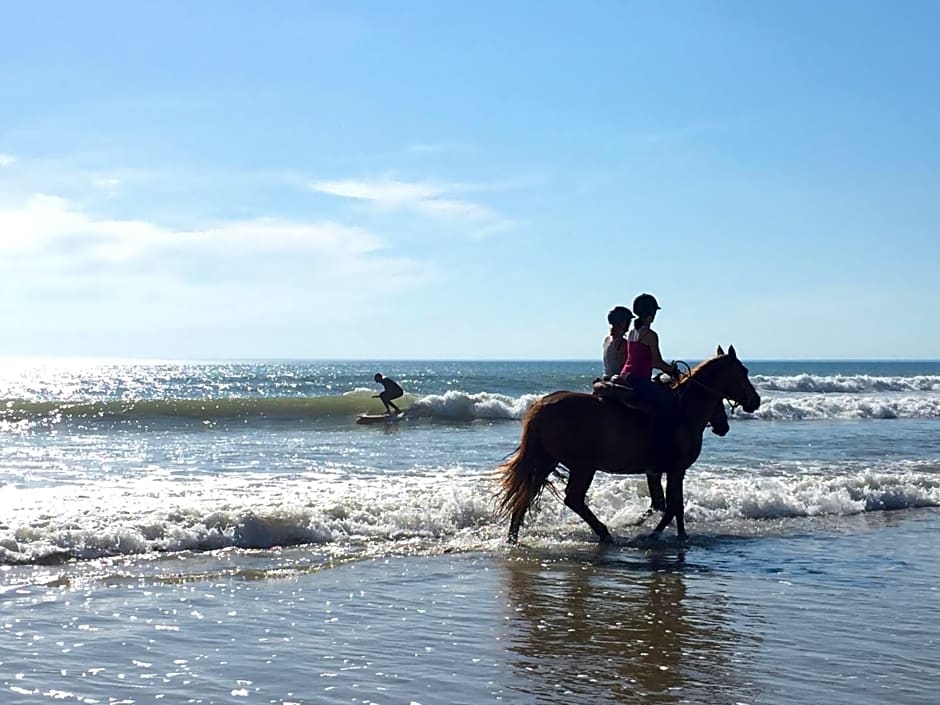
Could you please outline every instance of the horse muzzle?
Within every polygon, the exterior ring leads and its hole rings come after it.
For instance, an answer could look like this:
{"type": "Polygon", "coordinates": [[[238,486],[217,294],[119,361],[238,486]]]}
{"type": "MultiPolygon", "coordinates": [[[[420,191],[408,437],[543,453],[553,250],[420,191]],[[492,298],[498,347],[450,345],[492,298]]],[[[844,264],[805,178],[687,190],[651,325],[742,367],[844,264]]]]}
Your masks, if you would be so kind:
{"type": "Polygon", "coordinates": [[[741,402],[741,406],[744,411],[748,413],[752,413],[757,410],[761,402],[760,396],[756,393],[749,397],[745,401],[741,402]]]}

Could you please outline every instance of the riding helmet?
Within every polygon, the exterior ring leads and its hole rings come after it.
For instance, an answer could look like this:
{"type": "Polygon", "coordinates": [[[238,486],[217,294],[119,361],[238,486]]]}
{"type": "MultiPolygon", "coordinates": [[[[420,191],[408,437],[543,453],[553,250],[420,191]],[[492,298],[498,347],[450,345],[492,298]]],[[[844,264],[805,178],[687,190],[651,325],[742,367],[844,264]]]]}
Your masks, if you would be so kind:
{"type": "Polygon", "coordinates": [[[610,310],[607,317],[608,322],[611,326],[620,325],[625,325],[629,324],[633,317],[633,313],[627,308],[623,306],[616,306],[610,310]]]}
{"type": "Polygon", "coordinates": [[[633,303],[633,311],[636,316],[643,318],[651,315],[661,308],[653,295],[647,293],[643,293],[636,297],[633,303]]]}

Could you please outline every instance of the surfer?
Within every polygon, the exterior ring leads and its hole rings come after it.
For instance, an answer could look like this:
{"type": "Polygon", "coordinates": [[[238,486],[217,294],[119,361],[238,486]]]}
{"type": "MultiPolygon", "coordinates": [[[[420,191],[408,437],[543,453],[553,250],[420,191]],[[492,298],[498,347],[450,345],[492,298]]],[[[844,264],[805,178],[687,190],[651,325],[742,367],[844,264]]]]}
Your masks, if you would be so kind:
{"type": "Polygon", "coordinates": [[[380,373],[376,373],[374,377],[375,382],[382,384],[384,388],[382,392],[377,395],[373,395],[373,398],[379,398],[385,406],[387,414],[391,415],[393,408],[396,414],[402,411],[391,400],[402,397],[404,393],[401,387],[396,381],[384,376],[380,373]]]}

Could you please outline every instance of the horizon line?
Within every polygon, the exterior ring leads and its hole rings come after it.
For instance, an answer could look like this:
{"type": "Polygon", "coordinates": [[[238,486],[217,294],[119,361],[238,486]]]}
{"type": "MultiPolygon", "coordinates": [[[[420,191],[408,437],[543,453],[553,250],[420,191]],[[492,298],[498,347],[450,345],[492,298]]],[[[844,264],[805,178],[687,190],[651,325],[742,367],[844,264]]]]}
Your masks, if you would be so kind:
{"type": "MultiPolygon", "coordinates": [[[[349,362],[403,363],[426,362],[559,362],[602,363],[599,359],[574,357],[539,357],[535,358],[515,357],[398,357],[382,358],[360,357],[334,357],[275,356],[267,357],[243,356],[223,357],[215,356],[181,357],[69,355],[9,355],[0,353],[0,362],[59,361],[146,363],[169,362],[177,363],[190,362],[202,363],[217,362],[349,362]]],[[[745,357],[742,361],[757,362],[839,362],[843,363],[862,362],[905,362],[940,363],[940,357],[867,357],[863,358],[841,357],[805,357],[801,358],[745,357]]],[[[698,361],[711,358],[691,357],[687,359],[698,361]]]]}

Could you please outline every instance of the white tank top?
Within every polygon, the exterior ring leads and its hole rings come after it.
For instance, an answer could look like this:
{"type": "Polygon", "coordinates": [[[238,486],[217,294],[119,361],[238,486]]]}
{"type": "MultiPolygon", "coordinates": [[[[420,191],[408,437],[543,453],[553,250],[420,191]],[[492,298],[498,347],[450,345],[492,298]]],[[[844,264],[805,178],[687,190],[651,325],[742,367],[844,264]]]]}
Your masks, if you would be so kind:
{"type": "Polygon", "coordinates": [[[612,376],[620,373],[626,357],[626,344],[623,338],[615,338],[611,336],[607,336],[604,341],[603,348],[604,376],[612,376]],[[617,345],[612,343],[620,341],[617,345]]]}

